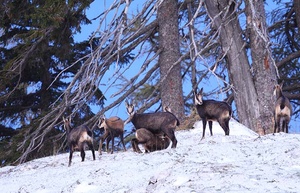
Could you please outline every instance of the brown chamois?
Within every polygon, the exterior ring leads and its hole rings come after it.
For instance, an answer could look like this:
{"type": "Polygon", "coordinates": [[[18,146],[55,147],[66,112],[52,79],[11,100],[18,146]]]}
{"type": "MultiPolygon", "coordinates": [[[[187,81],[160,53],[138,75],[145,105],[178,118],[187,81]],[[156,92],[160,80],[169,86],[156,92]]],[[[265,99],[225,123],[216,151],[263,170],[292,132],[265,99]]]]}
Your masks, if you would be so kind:
{"type": "Polygon", "coordinates": [[[104,128],[105,132],[103,136],[100,139],[100,141],[98,151],[101,156],[102,154],[102,145],[104,140],[106,139],[106,150],[108,153],[108,149],[110,140],[112,140],[112,143],[111,154],[113,154],[114,148],[114,138],[119,136],[124,149],[124,151],[126,151],[126,147],[125,146],[123,137],[124,129],[124,121],[120,118],[115,116],[108,119],[107,119],[103,116],[102,116],[99,121],[98,127],[100,128],[104,128]]]}
{"type": "Polygon", "coordinates": [[[289,100],[286,96],[283,95],[282,88],[283,84],[277,85],[279,84],[275,85],[274,94],[276,96],[276,100],[274,112],[275,120],[274,135],[276,132],[280,132],[280,131],[288,133],[288,126],[291,118],[292,112],[292,107],[289,100]],[[281,124],[282,122],[282,126],[281,124]]]}
{"type": "Polygon", "coordinates": [[[142,114],[135,113],[134,109],[134,105],[130,104],[126,101],[125,102],[126,108],[129,115],[129,119],[137,130],[141,128],[142,128],[146,129],[150,131],[154,134],[158,134],[163,133],[172,141],[172,148],[176,148],[177,144],[177,140],[175,136],[175,132],[176,126],[179,126],[179,122],[175,115],[169,112],[144,113],[142,114]]]}
{"type": "Polygon", "coordinates": [[[89,148],[92,152],[93,158],[94,161],[95,159],[95,154],[93,144],[93,136],[92,132],[87,126],[83,125],[73,128],[71,126],[71,118],[67,119],[63,118],[64,126],[65,129],[67,133],[67,139],[68,145],[70,149],[69,162],[69,167],[71,164],[73,153],[74,151],[79,150],[81,153],[82,162],[84,161],[85,157],[85,144],[87,144],[89,148]]]}
{"type": "Polygon", "coordinates": [[[227,103],[222,101],[208,100],[203,100],[203,89],[202,87],[198,94],[194,91],[195,102],[197,110],[197,111],[202,121],[203,125],[203,132],[201,140],[205,137],[205,131],[207,120],[209,124],[210,134],[213,135],[212,130],[212,121],[217,121],[225,132],[225,135],[229,135],[229,130],[230,132],[229,125],[229,121],[231,117],[232,113],[232,109],[230,105],[227,103]]]}
{"type": "Polygon", "coordinates": [[[137,138],[132,139],[131,142],[133,149],[135,152],[142,153],[142,152],[138,146],[138,144],[142,144],[145,150],[145,153],[153,152],[153,151],[165,149],[169,146],[170,142],[170,139],[166,137],[165,137],[163,133],[158,134],[154,134],[150,131],[144,128],[138,128],[140,129],[136,130],[135,137],[137,138]]]}

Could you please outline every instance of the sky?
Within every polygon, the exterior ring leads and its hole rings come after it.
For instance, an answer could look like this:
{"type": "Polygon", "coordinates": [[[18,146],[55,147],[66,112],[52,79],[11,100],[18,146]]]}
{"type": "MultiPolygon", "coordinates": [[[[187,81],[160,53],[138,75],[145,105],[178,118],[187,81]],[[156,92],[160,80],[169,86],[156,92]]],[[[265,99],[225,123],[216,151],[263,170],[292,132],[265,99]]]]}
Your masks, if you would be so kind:
{"type": "Polygon", "coordinates": [[[300,134],[290,134],[282,133],[265,135],[259,138],[256,133],[235,121],[230,120],[230,135],[226,136],[218,123],[213,123],[213,137],[206,131],[205,139],[200,141],[202,134],[202,122],[196,122],[193,129],[175,132],[178,143],[175,149],[168,148],[164,150],[145,154],[134,153],[130,147],[126,152],[116,150],[113,155],[104,152],[100,157],[97,152],[96,160],[92,161],[92,155],[90,151],[86,151],[86,160],[81,162],[80,153],[76,151],[73,155],[72,165],[68,168],[68,153],[37,159],[15,166],[8,166],[0,168],[0,181],[1,193],[23,193],[27,192],[34,193],[54,193],[58,192],[71,193],[97,193],[101,192],[128,193],[134,192],[145,193],[170,193],[174,192],[181,193],[191,192],[212,193],[220,192],[267,193],[283,192],[293,193],[300,192],[300,134]]]}
{"type": "MultiPolygon", "coordinates": [[[[96,18],[98,15],[100,13],[107,8],[108,8],[113,1],[111,0],[105,0],[103,1],[94,1],[86,12],[89,19],[96,18]]],[[[81,33],[75,35],[74,38],[79,41],[88,39],[95,30],[99,28],[99,17],[96,21],[95,19],[92,24],[82,26],[81,33]]],[[[124,121],[128,116],[126,112],[125,106],[126,105],[122,103],[121,105],[117,107],[112,109],[105,113],[106,117],[114,116],[116,115],[120,116],[124,121]]],[[[300,123],[297,117],[292,117],[290,124],[290,132],[295,133],[300,133],[300,123]]],[[[103,87],[105,91],[104,94],[108,100],[104,102],[107,106],[113,102],[115,98],[110,98],[111,94],[113,94],[118,89],[113,90],[113,87],[107,90],[103,87]]],[[[213,75],[211,78],[212,80],[200,85],[204,87],[204,93],[211,87],[216,87],[212,84],[221,84],[213,75]]],[[[112,82],[110,78],[114,73],[116,69],[111,68],[110,73],[105,76],[103,80],[107,86],[112,82]]],[[[140,2],[134,1],[136,4],[132,5],[130,10],[127,12],[129,13],[133,12],[140,2]]],[[[184,90],[191,87],[188,82],[184,81],[183,84],[184,92],[190,92],[184,90]]],[[[274,5],[271,1],[266,4],[266,9],[270,11],[274,5]]],[[[226,96],[221,94],[217,96],[219,98],[209,98],[216,100],[223,100],[226,96]]],[[[97,105],[92,107],[94,113],[98,113],[100,109],[97,105]]],[[[132,126],[131,124],[127,125],[125,129],[131,132],[132,126]]],[[[106,26],[102,27],[103,28],[106,26]]]]}

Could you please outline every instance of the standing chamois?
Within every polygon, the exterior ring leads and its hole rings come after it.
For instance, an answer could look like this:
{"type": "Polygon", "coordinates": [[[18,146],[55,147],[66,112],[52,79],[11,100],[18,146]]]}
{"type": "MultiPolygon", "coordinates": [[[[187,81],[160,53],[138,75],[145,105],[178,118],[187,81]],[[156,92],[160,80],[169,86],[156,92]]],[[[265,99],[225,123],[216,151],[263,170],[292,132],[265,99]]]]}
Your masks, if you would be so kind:
{"type": "Polygon", "coordinates": [[[204,139],[205,133],[205,131],[207,120],[209,124],[210,134],[213,135],[212,130],[212,121],[217,121],[223,129],[225,133],[225,135],[229,135],[229,130],[230,132],[229,125],[229,121],[231,117],[232,113],[232,109],[230,105],[227,103],[222,101],[208,100],[203,100],[203,89],[202,87],[198,94],[194,91],[195,102],[197,110],[198,113],[202,121],[203,125],[203,132],[201,140],[204,139]]]}
{"type": "Polygon", "coordinates": [[[291,118],[292,112],[292,107],[289,100],[286,96],[283,95],[282,90],[282,84],[278,85],[279,84],[275,85],[274,94],[275,96],[276,94],[276,100],[274,112],[275,120],[274,134],[281,131],[288,133],[288,126],[291,118]],[[281,127],[281,123],[282,121],[282,125],[281,127]]]}
{"type": "Polygon", "coordinates": [[[71,118],[67,119],[63,118],[64,126],[65,129],[67,133],[67,139],[68,145],[70,149],[69,162],[69,167],[71,164],[73,153],[74,151],[79,150],[81,153],[82,162],[84,161],[85,157],[85,144],[87,144],[89,148],[92,152],[93,156],[93,160],[95,160],[95,154],[93,144],[93,136],[92,132],[87,126],[83,125],[73,128],[71,126],[71,118]]]}
{"type": "Polygon", "coordinates": [[[113,154],[114,146],[114,138],[119,136],[124,149],[124,151],[126,151],[126,147],[125,146],[123,137],[124,129],[124,121],[120,118],[115,116],[108,119],[107,119],[103,116],[102,116],[99,121],[98,127],[101,129],[102,128],[104,128],[105,132],[103,136],[100,139],[100,141],[98,151],[101,156],[102,152],[102,145],[104,140],[106,139],[106,150],[108,153],[108,149],[110,140],[112,140],[112,143],[111,154],[113,154]]]}
{"type": "Polygon", "coordinates": [[[126,100],[125,102],[126,108],[129,115],[129,119],[137,130],[141,128],[147,129],[148,130],[154,134],[158,134],[163,133],[172,141],[172,148],[176,148],[177,144],[177,140],[175,136],[175,132],[176,126],[179,126],[179,122],[175,115],[169,112],[144,113],[142,114],[135,113],[133,104],[129,104],[126,100]]]}

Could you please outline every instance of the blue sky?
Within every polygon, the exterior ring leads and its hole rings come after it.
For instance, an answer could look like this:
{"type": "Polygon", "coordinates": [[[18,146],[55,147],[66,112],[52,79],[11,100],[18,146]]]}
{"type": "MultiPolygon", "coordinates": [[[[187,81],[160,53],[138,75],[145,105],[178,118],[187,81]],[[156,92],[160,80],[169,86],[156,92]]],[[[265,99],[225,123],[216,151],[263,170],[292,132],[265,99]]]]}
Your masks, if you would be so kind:
{"type": "MultiPolygon", "coordinates": [[[[96,18],[98,15],[100,13],[105,9],[109,7],[112,1],[106,0],[108,1],[97,1],[97,0],[92,3],[90,7],[86,12],[89,19],[96,18]]],[[[99,26],[99,19],[95,20],[94,20],[92,24],[82,26],[81,33],[74,36],[75,40],[80,41],[88,39],[92,32],[96,30],[99,26]]],[[[126,112],[125,106],[126,105],[122,104],[120,106],[113,109],[105,113],[106,117],[108,117],[117,115],[123,119],[126,119],[128,116],[126,112]]],[[[297,121],[295,117],[292,117],[292,119],[290,125],[290,132],[295,132],[299,133],[300,131],[300,125],[299,121],[297,121]]],[[[108,105],[114,101],[114,98],[110,98],[111,94],[116,91],[111,90],[107,90],[105,93],[107,100],[104,105],[108,105]]],[[[108,81],[109,83],[109,77],[114,73],[114,69],[112,67],[110,74],[107,74],[106,78],[103,78],[104,82],[108,81]]],[[[273,4],[269,2],[267,7],[266,8],[269,12],[272,8],[273,4]]],[[[183,88],[190,88],[189,82],[184,82],[183,88]]],[[[209,89],[210,86],[208,82],[203,84],[204,89],[209,89]]],[[[93,109],[94,113],[97,113],[100,109],[96,106],[94,106],[93,109]]],[[[213,98],[216,100],[223,100],[223,96],[215,96],[220,98],[213,98]]],[[[216,78],[212,78],[214,79],[212,81],[216,84],[220,84],[216,78]]],[[[127,130],[131,130],[131,124],[128,126],[127,124],[127,130]]],[[[134,5],[133,8],[136,9],[137,5],[134,5]]],[[[129,14],[130,12],[131,11],[136,11],[134,10],[129,10],[129,14]]],[[[140,68],[137,65],[136,69],[140,68]]]]}

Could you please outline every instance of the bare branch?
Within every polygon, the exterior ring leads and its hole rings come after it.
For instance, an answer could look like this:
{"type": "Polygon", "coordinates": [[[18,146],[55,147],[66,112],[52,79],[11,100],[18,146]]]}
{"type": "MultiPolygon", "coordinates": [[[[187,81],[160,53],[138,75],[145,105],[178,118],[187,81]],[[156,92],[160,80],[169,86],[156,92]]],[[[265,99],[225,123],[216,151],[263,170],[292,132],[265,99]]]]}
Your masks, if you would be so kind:
{"type": "Polygon", "coordinates": [[[276,63],[276,65],[279,69],[280,68],[288,62],[294,59],[299,58],[300,58],[300,50],[296,52],[294,52],[292,53],[280,61],[276,63]]]}

